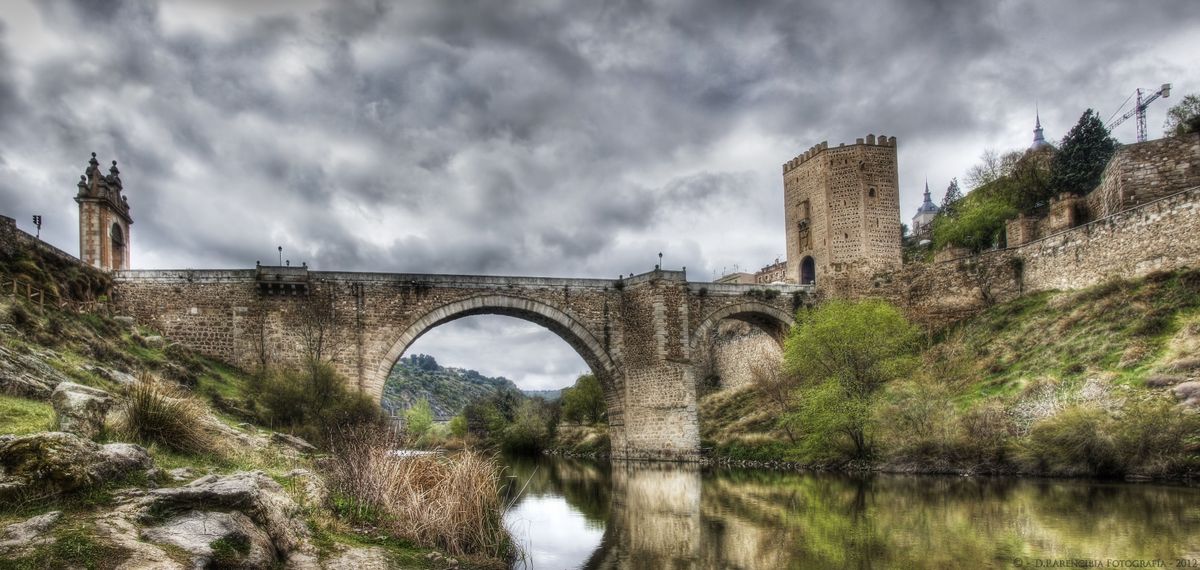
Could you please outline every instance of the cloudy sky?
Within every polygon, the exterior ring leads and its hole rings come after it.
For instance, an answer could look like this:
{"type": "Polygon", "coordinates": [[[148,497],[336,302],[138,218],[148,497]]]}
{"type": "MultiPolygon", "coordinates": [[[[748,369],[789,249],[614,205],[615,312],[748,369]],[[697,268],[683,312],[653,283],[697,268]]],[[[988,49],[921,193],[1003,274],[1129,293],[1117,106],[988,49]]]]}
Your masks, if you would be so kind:
{"type": "MultiPolygon", "coordinates": [[[[28,229],[32,213],[45,216],[44,238],[69,251],[77,250],[75,184],[93,150],[105,164],[118,159],[134,215],[132,264],[138,268],[245,267],[273,259],[280,244],[287,258],[320,269],[603,277],[651,269],[660,250],[668,267],[686,266],[694,280],[766,264],[784,252],[780,164],[819,141],[849,142],[868,133],[898,136],[903,216],[912,216],[927,176],[937,200],[951,177],[960,177],[984,149],[1008,150],[1028,146],[1036,103],[1048,138],[1058,140],[1089,106],[1108,118],[1135,88],[1172,82],[1177,95],[1149,110],[1150,132],[1159,135],[1167,106],[1200,86],[1200,12],[1194,0],[1161,1],[693,2],[465,2],[44,1],[0,0],[0,211],[28,229]]],[[[441,327],[412,347],[450,363],[508,376],[529,388],[560,386],[586,367],[565,344],[535,327],[500,317],[478,317],[441,327]]],[[[1132,120],[1115,131],[1123,142],[1134,139],[1132,120]]]]}

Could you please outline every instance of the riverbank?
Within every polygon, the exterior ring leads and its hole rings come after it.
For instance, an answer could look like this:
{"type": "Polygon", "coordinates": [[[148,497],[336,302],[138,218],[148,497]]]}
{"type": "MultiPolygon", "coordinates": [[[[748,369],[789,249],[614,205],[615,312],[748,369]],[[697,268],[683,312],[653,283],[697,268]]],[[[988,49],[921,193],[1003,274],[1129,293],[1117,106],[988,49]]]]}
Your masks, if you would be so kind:
{"type": "Polygon", "coordinates": [[[910,375],[887,384],[866,410],[864,425],[870,444],[867,456],[856,456],[848,446],[825,446],[816,458],[805,442],[808,426],[795,392],[782,401],[762,386],[747,386],[703,395],[699,408],[702,442],[710,462],[735,465],[921,473],[1100,477],[1124,479],[1196,479],[1200,472],[1200,271],[1158,274],[1135,282],[1118,280],[1082,291],[1041,293],[996,306],[949,329],[927,335],[918,366],[910,375]]]}

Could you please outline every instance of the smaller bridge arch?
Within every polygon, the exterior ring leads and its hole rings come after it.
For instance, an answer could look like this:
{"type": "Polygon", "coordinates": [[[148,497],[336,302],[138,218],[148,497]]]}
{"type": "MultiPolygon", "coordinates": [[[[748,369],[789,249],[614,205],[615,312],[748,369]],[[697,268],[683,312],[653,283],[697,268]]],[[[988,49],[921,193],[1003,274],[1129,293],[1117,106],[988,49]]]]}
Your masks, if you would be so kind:
{"type": "Polygon", "coordinates": [[[761,328],[782,344],[783,339],[794,321],[794,315],[773,305],[756,301],[745,301],[716,309],[708,313],[692,333],[690,341],[691,353],[696,354],[704,341],[719,322],[725,319],[735,319],[750,323],[761,328]]]}

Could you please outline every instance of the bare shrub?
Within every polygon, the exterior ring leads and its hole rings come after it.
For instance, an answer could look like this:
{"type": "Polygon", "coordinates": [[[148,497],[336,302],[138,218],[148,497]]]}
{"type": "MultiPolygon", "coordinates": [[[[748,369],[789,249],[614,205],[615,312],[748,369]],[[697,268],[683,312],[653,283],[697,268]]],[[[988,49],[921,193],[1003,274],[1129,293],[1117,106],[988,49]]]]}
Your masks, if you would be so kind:
{"type": "Polygon", "coordinates": [[[393,451],[402,446],[397,438],[382,430],[363,427],[339,434],[331,441],[332,457],[323,465],[336,507],[341,514],[361,523],[372,524],[394,536],[422,546],[438,548],[455,555],[472,555],[503,560],[512,558],[512,542],[502,522],[503,506],[499,491],[499,469],[495,460],[472,451],[465,451],[449,456],[430,454],[400,456],[393,451]]]}
{"type": "MultiPolygon", "coordinates": [[[[799,376],[785,373],[780,363],[768,361],[756,363],[750,366],[750,372],[754,384],[775,410],[780,417],[791,410],[792,406],[793,393],[799,385],[799,376]]],[[[783,429],[789,440],[794,443],[796,439],[791,427],[787,422],[779,422],[779,426],[783,429]]]]}
{"type": "Polygon", "coordinates": [[[146,444],[156,443],[181,452],[195,454],[213,453],[217,448],[217,440],[207,428],[211,420],[206,406],[175,386],[159,381],[148,375],[143,375],[139,381],[128,389],[123,398],[122,406],[123,416],[120,428],[127,437],[146,444]]]}
{"type": "Polygon", "coordinates": [[[1087,475],[1110,476],[1120,474],[1122,469],[1119,447],[1113,436],[1113,420],[1105,411],[1091,407],[1072,406],[1034,423],[1019,450],[1019,457],[1028,470],[1043,473],[1072,476],[1087,475]]]}

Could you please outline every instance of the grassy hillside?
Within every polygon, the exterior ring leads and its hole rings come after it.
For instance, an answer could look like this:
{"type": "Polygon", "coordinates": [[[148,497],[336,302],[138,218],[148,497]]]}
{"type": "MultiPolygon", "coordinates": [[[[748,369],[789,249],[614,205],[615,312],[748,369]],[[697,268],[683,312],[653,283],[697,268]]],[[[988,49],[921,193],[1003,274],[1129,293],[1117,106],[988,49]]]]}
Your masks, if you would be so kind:
{"type": "Polygon", "coordinates": [[[391,413],[398,414],[422,398],[428,401],[436,417],[447,418],[457,415],[472,401],[486,399],[501,391],[521,392],[512,381],[502,377],[487,377],[473,370],[440,366],[431,355],[413,355],[402,359],[393,367],[385,384],[382,406],[391,413]]]}
{"type": "MultiPolygon", "coordinates": [[[[50,511],[63,511],[63,519],[52,532],[58,541],[15,556],[1,555],[0,568],[57,567],[111,567],[129,553],[116,545],[118,540],[97,530],[101,520],[123,504],[117,497],[132,490],[140,497],[148,487],[176,487],[207,474],[230,476],[240,472],[263,471],[304,508],[294,514],[308,530],[315,556],[325,559],[352,550],[374,549],[393,566],[419,568],[447,566],[431,549],[445,549],[436,532],[394,532],[387,524],[405,529],[437,523],[440,519],[423,511],[407,519],[360,507],[364,495],[328,476],[332,494],[327,505],[309,504],[308,488],[294,477],[296,469],[327,476],[331,462],[320,462],[273,441],[274,431],[257,419],[261,414],[264,379],[191,351],[134,322],[101,314],[79,314],[47,307],[44,311],[23,299],[0,295],[0,436],[31,436],[55,429],[55,412],[48,400],[50,388],[67,381],[106,390],[118,401],[97,438],[97,443],[135,442],[145,447],[156,468],[61,495],[33,495],[16,502],[0,500],[0,527],[50,511]],[[143,437],[129,428],[137,388],[152,381],[173,389],[160,402],[184,400],[197,402],[197,413],[215,419],[216,428],[196,421],[193,429],[211,434],[211,447],[189,452],[165,437],[143,437]],[[184,470],[182,475],[172,475],[170,470],[184,470]]],[[[0,255],[0,275],[14,275],[78,301],[103,300],[105,277],[30,251],[17,251],[15,255],[0,255]]],[[[492,552],[466,555],[464,567],[501,565],[492,552]]],[[[375,492],[387,488],[385,474],[372,473],[375,492]]],[[[463,501],[452,495],[440,501],[457,509],[463,501]]],[[[457,461],[429,458],[440,467],[458,465],[457,461]]],[[[172,556],[187,562],[187,553],[171,551],[172,556]]],[[[472,472],[486,474],[488,465],[481,465],[472,472]]],[[[427,508],[431,495],[423,495],[421,507],[427,508]]],[[[458,519],[453,529],[470,528],[458,519]]]]}
{"type": "MultiPolygon", "coordinates": [[[[871,411],[875,451],[871,463],[886,468],[904,470],[1177,476],[1200,472],[1200,414],[1195,413],[1196,381],[1200,379],[1200,270],[1152,275],[1142,280],[1116,280],[1082,291],[1037,293],[999,306],[929,337],[922,352],[922,366],[910,377],[888,384],[871,411]]],[[[804,436],[805,421],[790,409],[781,409],[752,387],[706,395],[700,406],[702,440],[712,455],[746,459],[806,461],[794,441],[804,436]]]]}

